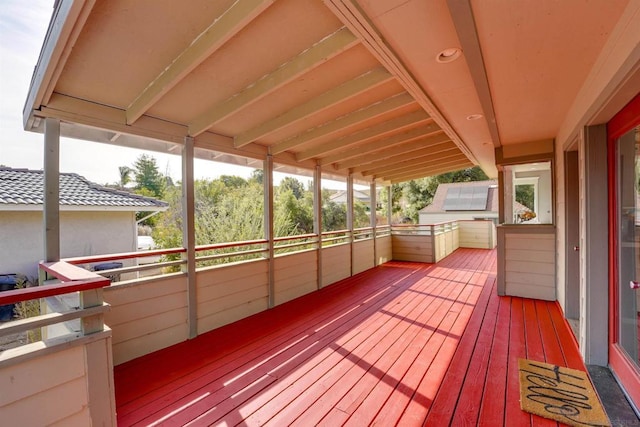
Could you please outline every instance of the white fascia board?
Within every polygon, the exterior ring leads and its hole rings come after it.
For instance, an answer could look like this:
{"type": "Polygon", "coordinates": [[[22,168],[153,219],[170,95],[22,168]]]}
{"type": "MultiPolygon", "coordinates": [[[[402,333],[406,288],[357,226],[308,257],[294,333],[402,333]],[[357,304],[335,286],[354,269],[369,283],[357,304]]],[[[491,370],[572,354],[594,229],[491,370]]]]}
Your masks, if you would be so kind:
{"type": "Polygon", "coordinates": [[[96,0],[60,0],[55,3],[52,15],[36,66],[33,73],[28,93],[23,110],[23,128],[30,131],[34,123],[34,111],[39,110],[42,104],[47,102],[47,98],[51,95],[53,88],[77,38],[83,27],[96,0]]]}

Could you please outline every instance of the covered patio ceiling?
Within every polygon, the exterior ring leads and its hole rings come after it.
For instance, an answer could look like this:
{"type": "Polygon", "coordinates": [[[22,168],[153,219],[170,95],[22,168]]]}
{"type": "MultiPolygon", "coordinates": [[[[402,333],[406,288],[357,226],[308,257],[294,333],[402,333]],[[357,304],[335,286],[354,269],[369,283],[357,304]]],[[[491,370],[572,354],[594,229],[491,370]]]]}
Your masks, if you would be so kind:
{"type": "Polygon", "coordinates": [[[567,125],[564,120],[611,34],[620,31],[628,0],[593,2],[582,1],[382,0],[194,0],[185,3],[172,0],[62,0],[57,2],[24,110],[24,129],[43,132],[43,118],[60,118],[62,136],[178,154],[186,136],[194,138],[197,157],[257,166],[269,153],[280,166],[311,169],[320,164],[324,173],[352,176],[359,181],[393,183],[479,165],[493,178],[496,174],[494,149],[503,145],[556,138],[567,125]]]}

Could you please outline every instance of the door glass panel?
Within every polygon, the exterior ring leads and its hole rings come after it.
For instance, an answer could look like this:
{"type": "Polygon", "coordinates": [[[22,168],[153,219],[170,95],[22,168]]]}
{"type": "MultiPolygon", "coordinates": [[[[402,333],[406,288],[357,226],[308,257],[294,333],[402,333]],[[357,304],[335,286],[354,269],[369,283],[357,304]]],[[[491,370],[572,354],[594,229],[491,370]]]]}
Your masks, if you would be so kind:
{"type": "Polygon", "coordinates": [[[618,167],[619,215],[618,221],[619,227],[619,261],[618,294],[619,334],[618,341],[620,345],[635,364],[640,366],[639,359],[639,348],[638,307],[640,307],[640,292],[638,288],[640,281],[640,202],[639,198],[640,180],[640,158],[639,153],[640,137],[640,127],[636,127],[624,135],[618,140],[617,145],[619,168],[618,167]]]}

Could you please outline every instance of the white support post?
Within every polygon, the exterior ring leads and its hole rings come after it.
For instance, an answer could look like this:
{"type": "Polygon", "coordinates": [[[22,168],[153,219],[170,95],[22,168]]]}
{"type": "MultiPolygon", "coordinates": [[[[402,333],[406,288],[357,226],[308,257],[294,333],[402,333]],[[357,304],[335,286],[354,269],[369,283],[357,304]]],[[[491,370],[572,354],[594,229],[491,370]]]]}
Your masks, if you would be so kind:
{"type": "Polygon", "coordinates": [[[391,184],[386,188],[387,192],[387,222],[389,227],[391,227],[392,213],[393,205],[392,194],[393,194],[392,190],[392,186],[391,184]]]}
{"type": "Polygon", "coordinates": [[[317,164],[314,171],[313,191],[314,227],[314,232],[317,236],[318,241],[317,248],[317,289],[321,289],[323,285],[322,280],[322,200],[321,185],[322,175],[321,166],[317,164]]]}
{"type": "Polygon", "coordinates": [[[45,118],[44,145],[44,173],[43,216],[44,238],[44,260],[48,262],[60,261],[60,224],[59,201],[59,174],[60,140],[60,124],[59,119],[45,118]]]}
{"type": "Polygon", "coordinates": [[[372,230],[373,248],[374,266],[378,264],[376,236],[377,227],[376,208],[377,204],[376,183],[371,181],[370,186],[370,226],[372,230]]]}
{"type": "Polygon", "coordinates": [[[268,154],[264,162],[263,184],[264,186],[264,221],[265,239],[267,240],[268,272],[268,307],[272,309],[275,305],[275,277],[274,270],[275,266],[274,251],[274,238],[273,215],[273,159],[271,154],[268,154]]]}
{"type": "Polygon", "coordinates": [[[194,139],[191,137],[185,137],[182,152],[182,216],[183,247],[187,250],[183,255],[186,262],[182,267],[182,271],[187,274],[187,306],[189,338],[194,338],[198,335],[197,320],[197,288],[195,254],[195,227],[194,223],[195,213],[194,176],[194,139]]]}
{"type": "MultiPolygon", "coordinates": [[[[101,306],[103,305],[103,289],[101,288],[79,292],[79,301],[80,309],[84,309],[101,306]]],[[[81,320],[81,330],[83,335],[86,335],[98,332],[102,332],[104,329],[104,317],[103,312],[92,316],[84,317],[81,320]]]]}
{"type": "Polygon", "coordinates": [[[354,218],[353,211],[354,213],[353,190],[353,177],[350,172],[347,178],[347,227],[349,236],[350,258],[350,275],[353,276],[354,268],[354,218]]]}

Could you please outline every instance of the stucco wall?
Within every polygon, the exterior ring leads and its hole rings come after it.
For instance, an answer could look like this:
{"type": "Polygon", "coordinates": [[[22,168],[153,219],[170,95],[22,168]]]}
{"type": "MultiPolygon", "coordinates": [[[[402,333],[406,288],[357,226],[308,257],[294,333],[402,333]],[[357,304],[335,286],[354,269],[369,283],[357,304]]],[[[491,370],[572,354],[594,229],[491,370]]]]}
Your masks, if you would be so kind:
{"type": "MultiPolygon", "coordinates": [[[[70,257],[136,251],[136,235],[135,216],[133,212],[95,211],[97,212],[64,212],[60,212],[61,229],[61,257],[70,257]]],[[[19,273],[35,277],[37,276],[37,264],[43,257],[43,227],[42,212],[24,212],[0,211],[0,274],[19,273]]]]}

